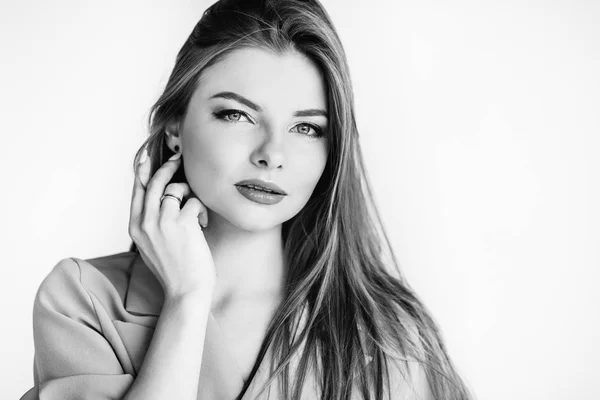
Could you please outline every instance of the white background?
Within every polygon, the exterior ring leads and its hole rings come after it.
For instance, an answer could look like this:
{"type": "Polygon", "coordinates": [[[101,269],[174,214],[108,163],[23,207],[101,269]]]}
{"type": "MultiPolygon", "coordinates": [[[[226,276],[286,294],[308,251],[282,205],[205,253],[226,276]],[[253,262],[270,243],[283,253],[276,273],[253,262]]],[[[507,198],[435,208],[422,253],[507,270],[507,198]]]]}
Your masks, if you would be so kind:
{"type": "MultiPolygon", "coordinates": [[[[405,274],[441,326],[450,354],[462,374],[479,399],[599,399],[600,323],[598,280],[600,265],[600,190],[598,181],[600,142],[600,1],[472,1],[324,0],[346,47],[355,87],[357,116],[367,164],[385,224],[405,274]]],[[[125,1],[29,0],[0,3],[0,34],[1,194],[0,199],[1,268],[0,397],[15,400],[33,385],[31,307],[38,285],[59,259],[70,256],[89,258],[128,250],[127,230],[133,155],[144,139],[147,112],[166,82],[176,54],[209,2],[186,0],[125,1]]]]}

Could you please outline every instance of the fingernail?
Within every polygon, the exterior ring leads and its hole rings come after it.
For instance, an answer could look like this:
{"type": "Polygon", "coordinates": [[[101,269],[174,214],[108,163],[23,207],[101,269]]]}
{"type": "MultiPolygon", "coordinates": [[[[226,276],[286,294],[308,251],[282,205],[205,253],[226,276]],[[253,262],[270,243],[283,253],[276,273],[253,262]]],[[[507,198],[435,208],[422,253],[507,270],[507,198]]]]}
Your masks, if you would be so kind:
{"type": "Polygon", "coordinates": [[[139,162],[138,164],[142,164],[146,161],[148,157],[147,151],[148,150],[144,149],[140,157],[139,162]]]}
{"type": "Polygon", "coordinates": [[[174,154],[174,155],[170,157],[168,161],[176,160],[180,158],[182,154],[183,153],[178,153],[174,154]]]}

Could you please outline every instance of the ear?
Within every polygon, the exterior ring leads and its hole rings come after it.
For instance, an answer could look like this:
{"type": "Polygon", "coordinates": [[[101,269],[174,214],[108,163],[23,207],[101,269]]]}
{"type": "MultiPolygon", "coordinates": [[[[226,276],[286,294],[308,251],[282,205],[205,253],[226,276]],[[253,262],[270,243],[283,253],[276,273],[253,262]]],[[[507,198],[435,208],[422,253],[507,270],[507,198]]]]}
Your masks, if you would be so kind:
{"type": "Polygon", "coordinates": [[[165,128],[165,133],[166,137],[165,140],[168,147],[175,153],[181,152],[181,144],[180,125],[178,121],[174,121],[167,124],[165,128]]]}

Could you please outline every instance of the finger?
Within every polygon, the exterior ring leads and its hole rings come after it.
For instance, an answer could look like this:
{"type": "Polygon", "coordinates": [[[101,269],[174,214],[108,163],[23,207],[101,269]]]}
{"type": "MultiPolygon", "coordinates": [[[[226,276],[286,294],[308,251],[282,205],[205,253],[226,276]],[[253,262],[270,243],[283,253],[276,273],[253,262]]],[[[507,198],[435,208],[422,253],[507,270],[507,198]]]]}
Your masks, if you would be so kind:
{"type": "MultiPolygon", "coordinates": [[[[162,221],[175,219],[179,214],[181,206],[181,203],[170,197],[165,197],[162,201],[160,206],[160,210],[159,223],[162,221]]],[[[171,183],[164,189],[164,194],[171,194],[182,200],[189,195],[191,191],[188,185],[184,183],[171,183]]]]}
{"type": "Polygon", "coordinates": [[[196,223],[203,223],[202,227],[203,226],[207,225],[205,224],[201,215],[207,214],[207,209],[205,205],[196,197],[190,197],[186,202],[179,215],[179,219],[183,220],[196,221],[196,223]]]}
{"type": "Polygon", "coordinates": [[[130,225],[137,223],[143,210],[145,191],[145,187],[144,182],[147,181],[147,176],[149,175],[150,165],[150,161],[148,158],[146,149],[144,149],[141,156],[138,164],[135,170],[134,180],[132,192],[132,197],[130,209],[130,225]]]}
{"type": "Polygon", "coordinates": [[[147,150],[145,150],[146,154],[146,159],[143,163],[139,165],[139,170],[137,176],[138,174],[139,181],[145,191],[147,188],[147,186],[151,177],[151,173],[152,163],[150,158],[147,152],[147,150]]]}
{"type": "Polygon", "coordinates": [[[158,217],[160,204],[160,198],[164,192],[165,187],[174,174],[181,163],[180,156],[181,158],[181,153],[177,153],[158,169],[147,185],[144,203],[144,218],[151,218],[156,221],[158,217]]]}

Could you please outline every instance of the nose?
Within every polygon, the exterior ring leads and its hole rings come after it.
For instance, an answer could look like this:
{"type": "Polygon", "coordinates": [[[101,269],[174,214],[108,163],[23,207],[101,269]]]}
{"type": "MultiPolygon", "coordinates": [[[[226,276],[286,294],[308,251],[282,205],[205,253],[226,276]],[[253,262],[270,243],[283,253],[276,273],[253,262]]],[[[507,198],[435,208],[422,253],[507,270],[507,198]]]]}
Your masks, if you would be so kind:
{"type": "Polygon", "coordinates": [[[285,157],[284,150],[283,135],[279,135],[273,132],[265,132],[264,139],[260,144],[253,152],[251,156],[251,160],[253,164],[261,168],[278,169],[282,169],[285,157]]]}

